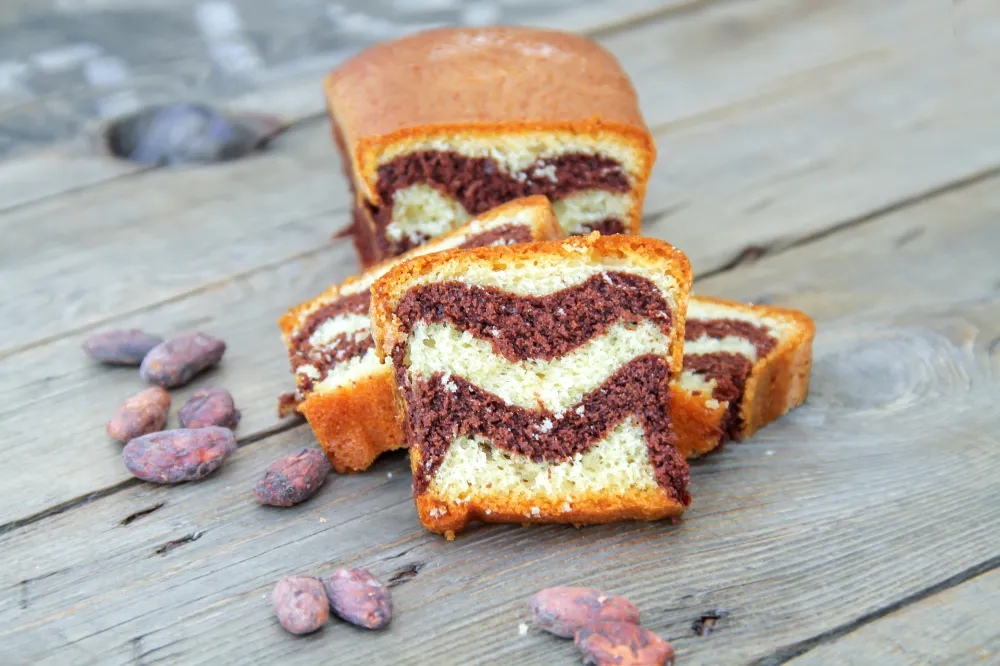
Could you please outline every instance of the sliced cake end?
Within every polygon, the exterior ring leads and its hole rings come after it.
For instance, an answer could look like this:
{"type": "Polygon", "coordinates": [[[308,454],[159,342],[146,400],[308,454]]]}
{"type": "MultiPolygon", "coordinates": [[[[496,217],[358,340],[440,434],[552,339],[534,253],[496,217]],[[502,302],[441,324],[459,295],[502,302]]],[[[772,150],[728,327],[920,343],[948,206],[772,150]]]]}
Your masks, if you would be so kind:
{"type": "Polygon", "coordinates": [[[678,447],[687,458],[701,455],[730,440],[739,441],[804,402],[808,389],[815,327],[811,319],[803,313],[779,307],[747,304],[692,295],[689,301],[686,322],[683,372],[674,384],[672,417],[678,436],[678,447]]]}
{"type": "Polygon", "coordinates": [[[562,237],[548,201],[543,197],[531,197],[506,204],[486,213],[451,232],[398,258],[376,265],[363,273],[331,288],[318,297],[293,308],[281,318],[280,324],[297,387],[295,400],[338,473],[365,470],[381,453],[404,446],[402,433],[395,420],[391,369],[376,356],[369,321],[370,288],[373,282],[400,262],[422,255],[450,249],[514,244],[562,237]]]}
{"type": "Polygon", "coordinates": [[[472,521],[596,523],[630,519],[654,519],[679,515],[689,503],[687,465],[674,446],[669,407],[671,378],[679,375],[690,269],[685,255],[659,240],[625,236],[593,235],[564,241],[441,253],[401,263],[373,285],[372,323],[378,354],[392,359],[397,387],[397,405],[410,451],[417,508],[422,523],[430,530],[451,536],[472,521]]]}

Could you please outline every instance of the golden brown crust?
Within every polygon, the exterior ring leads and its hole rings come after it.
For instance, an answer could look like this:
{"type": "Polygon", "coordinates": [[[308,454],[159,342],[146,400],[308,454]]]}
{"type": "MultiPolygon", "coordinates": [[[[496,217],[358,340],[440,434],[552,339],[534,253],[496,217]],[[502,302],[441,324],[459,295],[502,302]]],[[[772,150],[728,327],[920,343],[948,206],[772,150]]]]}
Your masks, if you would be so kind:
{"type": "MultiPolygon", "coordinates": [[[[624,266],[637,264],[654,267],[671,275],[676,282],[674,322],[671,341],[671,376],[677,376],[681,370],[684,332],[684,317],[691,280],[690,264],[684,254],[663,241],[635,236],[603,236],[593,233],[560,241],[533,243],[510,247],[491,247],[461,252],[448,251],[414,259],[398,266],[378,280],[373,287],[371,316],[377,352],[384,358],[390,354],[396,343],[405,341],[395,314],[395,307],[414,280],[442,266],[453,268],[456,273],[473,264],[503,264],[543,257],[578,257],[582,251],[597,259],[619,258],[624,266]]],[[[473,500],[461,504],[443,501],[430,492],[415,497],[421,523],[429,530],[446,535],[450,539],[472,521],[529,523],[534,522],[582,524],[628,520],[652,520],[680,515],[685,507],[660,488],[647,492],[621,492],[611,496],[598,493],[574,500],[568,512],[551,501],[522,502],[499,496],[486,502],[473,500]]],[[[405,424],[406,406],[401,391],[395,388],[397,420],[405,424]]],[[[419,447],[410,447],[411,467],[416,471],[421,463],[419,447]]]]}
{"type": "MultiPolygon", "coordinates": [[[[311,392],[297,405],[297,411],[305,416],[320,444],[326,452],[337,473],[355,472],[367,469],[381,453],[403,447],[403,433],[395,417],[393,380],[389,366],[382,366],[379,370],[350,385],[323,392],[311,392]]],[[[340,284],[331,287],[318,297],[293,307],[278,320],[283,339],[290,352],[293,337],[307,315],[325,304],[335,301],[344,291],[356,291],[352,286],[374,274],[380,274],[395,265],[420,254],[427,253],[459,236],[474,235],[479,227],[489,228],[495,221],[498,226],[511,222],[519,213],[526,211],[531,214],[531,232],[533,237],[541,239],[561,238],[563,233],[547,199],[541,195],[510,202],[494,209],[408,253],[374,266],[361,275],[349,278],[340,284]]]]}
{"type": "Polygon", "coordinates": [[[655,147],[641,114],[635,88],[612,54],[588,38],[568,33],[517,27],[441,28],[378,44],[353,57],[326,77],[324,86],[329,114],[342,134],[348,158],[353,167],[358,196],[377,201],[372,185],[380,154],[389,146],[435,136],[473,135],[492,136],[533,131],[551,132],[562,131],[590,137],[612,137],[635,146],[644,163],[636,166],[644,176],[634,185],[639,209],[655,156],[655,147]]]}
{"type": "MultiPolygon", "coordinates": [[[[812,344],[815,333],[815,325],[811,318],[799,311],[773,306],[745,304],[733,301],[692,295],[689,302],[698,301],[756,313],[757,315],[783,319],[792,324],[793,330],[783,335],[772,352],[756,362],[746,383],[740,408],[741,423],[740,438],[745,438],[802,403],[807,398],[812,356],[812,344]]],[[[671,420],[678,438],[678,448],[685,457],[696,457],[714,449],[724,441],[721,425],[727,408],[719,405],[710,396],[692,394],[675,384],[672,388],[671,420]]]]}
{"type": "MultiPolygon", "coordinates": [[[[647,492],[625,491],[613,494],[591,493],[574,498],[570,511],[564,511],[560,502],[539,498],[528,501],[518,501],[502,496],[489,497],[488,501],[472,500],[460,503],[444,501],[430,493],[414,496],[419,518],[425,528],[453,540],[455,535],[474,522],[497,523],[547,524],[558,523],[579,525],[638,520],[650,521],[682,516],[686,506],[670,498],[658,488],[647,492]],[[533,509],[537,510],[538,516],[533,515],[533,509]]],[[[419,447],[410,447],[411,468],[417,469],[420,463],[419,447]]]]}
{"type": "Polygon", "coordinates": [[[383,366],[379,372],[367,376],[350,386],[344,386],[328,392],[309,394],[297,409],[304,415],[336,472],[349,473],[366,470],[382,453],[404,447],[403,434],[394,417],[393,394],[390,368],[383,366]]]}

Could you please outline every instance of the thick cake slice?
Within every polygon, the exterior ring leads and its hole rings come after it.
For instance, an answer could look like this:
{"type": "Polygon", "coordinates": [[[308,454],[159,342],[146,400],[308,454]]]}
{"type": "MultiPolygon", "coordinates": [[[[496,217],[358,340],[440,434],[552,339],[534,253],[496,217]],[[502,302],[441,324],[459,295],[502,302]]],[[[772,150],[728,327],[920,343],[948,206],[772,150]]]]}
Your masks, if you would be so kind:
{"type": "Polygon", "coordinates": [[[393,393],[390,367],[380,362],[373,347],[369,321],[370,287],[375,280],[400,262],[421,255],[449,249],[514,244],[562,237],[562,233],[545,198],[539,196],[508,203],[397,259],[380,264],[330,289],[318,297],[294,308],[281,318],[280,325],[297,385],[297,394],[282,399],[295,405],[306,418],[336,471],[343,473],[366,469],[381,453],[403,446],[402,433],[394,418],[393,393]]]}
{"type": "Polygon", "coordinates": [[[689,502],[687,465],[674,446],[669,409],[671,379],[681,371],[683,327],[691,272],[685,255],[662,241],[630,236],[592,235],[562,241],[434,254],[403,263],[375,282],[372,300],[373,333],[380,356],[391,357],[399,390],[397,403],[410,451],[418,513],[427,529],[451,536],[471,521],[596,523],[628,519],[656,519],[681,514],[689,502]]]}
{"type": "Polygon", "coordinates": [[[653,141],[640,113],[634,87],[613,56],[593,41],[578,35],[516,27],[435,29],[373,46],[345,63],[325,79],[325,93],[337,143],[356,198],[353,232],[363,264],[394,255],[440,234],[501,203],[529,195],[544,195],[552,199],[556,215],[567,234],[638,232],[647,182],[656,155],[653,141]]]}
{"type": "Polygon", "coordinates": [[[801,312],[772,306],[752,305],[691,295],[686,320],[683,372],[674,387],[672,418],[678,435],[677,446],[686,457],[701,455],[729,440],[740,441],[803,402],[807,396],[812,356],[811,350],[815,329],[812,320],[801,312]]]}

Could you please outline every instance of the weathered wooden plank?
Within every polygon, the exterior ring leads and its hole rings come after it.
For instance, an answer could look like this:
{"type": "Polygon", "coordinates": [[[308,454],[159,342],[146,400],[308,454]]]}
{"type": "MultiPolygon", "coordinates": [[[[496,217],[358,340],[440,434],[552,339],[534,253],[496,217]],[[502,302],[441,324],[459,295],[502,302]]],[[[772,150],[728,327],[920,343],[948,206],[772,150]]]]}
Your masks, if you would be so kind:
{"type": "MultiPolygon", "coordinates": [[[[862,15],[853,3],[818,3],[819,11],[782,13],[799,3],[774,0],[750,4],[763,16],[754,21],[747,3],[724,4],[704,11],[678,15],[604,39],[635,78],[658,139],[661,154],[646,210],[652,218],[663,213],[663,233],[688,251],[698,271],[725,264],[749,246],[765,246],[805,235],[938,185],[1000,164],[1000,138],[993,119],[1000,110],[1000,95],[989,94],[993,63],[979,53],[938,57],[938,42],[919,43],[919,58],[901,46],[884,58],[870,56],[887,41],[857,18],[862,15]],[[913,111],[913,99],[925,96],[922,108],[913,111]],[[674,49],[656,49],[657,43],[676,44],[674,49]]],[[[10,327],[1,346],[6,352],[197,289],[202,286],[315,248],[326,240],[328,228],[318,228],[316,214],[345,206],[344,191],[324,120],[281,140],[273,153],[244,162],[201,169],[150,172],[0,216],[0,231],[11,240],[3,250],[1,275],[16,286],[3,306],[10,327]],[[204,261],[225,246],[227,261],[204,261]],[[283,224],[309,219],[317,224],[298,224],[292,234],[283,224]],[[120,284],[113,292],[103,288],[109,278],[120,284]],[[238,220],[239,229],[228,229],[228,219],[238,220]],[[123,279],[138,274],[151,276],[148,280],[123,279]]],[[[924,35],[923,22],[942,18],[918,3],[889,3],[902,34],[924,35]]],[[[871,16],[888,22],[881,9],[871,16]]]]}
{"type": "Polygon", "coordinates": [[[305,664],[335,653],[344,662],[377,658],[384,663],[552,663],[575,658],[571,644],[534,632],[518,636],[527,596],[542,585],[577,583],[598,585],[629,595],[643,608],[644,624],[674,641],[682,664],[726,664],[765,659],[836,626],[847,624],[994,557],[1000,548],[1000,492],[993,471],[1000,462],[993,405],[1000,380],[1000,267],[994,259],[1000,236],[1000,180],[992,180],[702,282],[699,292],[799,306],[817,318],[813,389],[806,405],[746,443],[733,445],[693,466],[694,505],[681,524],[625,524],[581,529],[497,527],[476,529],[452,544],[421,530],[413,513],[403,458],[392,455],[365,474],[336,478],[313,502],[284,512],[254,506],[248,489],[268,460],[311,439],[304,427],[245,447],[214,479],[174,489],[140,485],[0,536],[8,564],[0,572],[0,644],[13,661],[62,664],[170,659],[194,663],[237,663],[251,659],[305,664]],[[275,579],[289,572],[326,572],[340,563],[370,566],[384,578],[418,569],[414,579],[394,589],[398,614],[389,632],[376,636],[333,624],[313,638],[293,639],[276,626],[265,599],[275,579]],[[691,623],[714,608],[728,612],[708,638],[694,635],[691,623]],[[200,537],[161,556],[154,554],[166,542],[201,533],[200,537]],[[165,506],[125,527],[119,524],[128,515],[162,502],[165,506]]]}
{"type": "Polygon", "coordinates": [[[817,666],[831,664],[850,666],[866,666],[873,663],[882,666],[954,666],[994,664],[1000,662],[1000,628],[997,621],[997,601],[1000,597],[1000,571],[994,570],[917,603],[861,628],[836,641],[819,647],[787,663],[796,666],[817,666]]]}

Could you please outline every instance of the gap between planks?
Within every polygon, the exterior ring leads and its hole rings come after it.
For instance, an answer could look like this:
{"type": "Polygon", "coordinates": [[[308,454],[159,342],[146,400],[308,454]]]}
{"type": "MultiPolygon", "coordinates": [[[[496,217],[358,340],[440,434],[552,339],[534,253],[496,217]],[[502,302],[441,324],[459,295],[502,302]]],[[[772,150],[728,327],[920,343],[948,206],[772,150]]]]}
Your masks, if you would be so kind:
{"type": "Polygon", "coordinates": [[[910,595],[815,636],[777,650],[772,654],[750,662],[749,666],[779,666],[808,653],[813,650],[843,638],[864,627],[933,596],[968,582],[974,581],[976,578],[1000,568],[1000,554],[910,595]]]}

